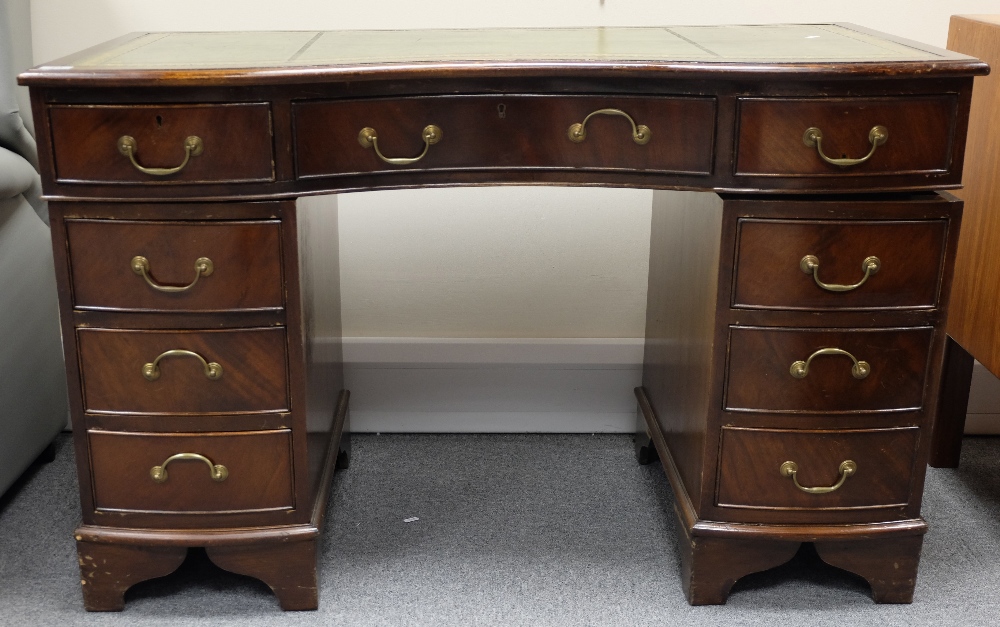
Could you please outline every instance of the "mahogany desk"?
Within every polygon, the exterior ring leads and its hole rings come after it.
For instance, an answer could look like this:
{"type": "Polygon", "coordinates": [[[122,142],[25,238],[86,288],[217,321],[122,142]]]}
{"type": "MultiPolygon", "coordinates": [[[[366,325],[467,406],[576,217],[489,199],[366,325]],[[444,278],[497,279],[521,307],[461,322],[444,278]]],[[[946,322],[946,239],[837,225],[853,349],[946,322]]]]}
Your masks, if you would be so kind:
{"type": "Polygon", "coordinates": [[[638,396],[640,459],[649,462],[654,446],[677,496],[684,587],[691,604],[723,603],[735,579],[791,559],[801,542],[814,542],[823,560],[866,577],[878,602],[910,602],[926,523],[919,517],[931,419],[938,395],[945,322],[962,203],[940,190],[960,186],[973,76],[989,70],[975,59],[845,25],[781,26],[435,31],[135,34],[31,70],[19,79],[31,89],[56,260],[83,515],[77,534],[85,606],[92,610],[120,610],[129,585],[174,571],[190,546],[203,546],[218,566],[265,580],[286,609],[315,609],[317,543],[333,470],[346,464],[348,401],[340,364],[313,355],[309,336],[319,316],[339,326],[339,312],[311,307],[317,280],[301,238],[305,227],[293,201],[301,195],[390,188],[514,183],[655,187],[644,372],[638,396]],[[306,433],[308,416],[323,418],[324,433],[306,433]]]}

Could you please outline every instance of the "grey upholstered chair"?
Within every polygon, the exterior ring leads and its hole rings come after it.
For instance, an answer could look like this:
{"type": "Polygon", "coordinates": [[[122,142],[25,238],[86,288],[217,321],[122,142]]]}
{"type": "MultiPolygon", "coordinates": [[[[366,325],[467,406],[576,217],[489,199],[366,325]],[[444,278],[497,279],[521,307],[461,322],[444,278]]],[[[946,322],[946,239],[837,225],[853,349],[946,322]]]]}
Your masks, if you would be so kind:
{"type": "Polygon", "coordinates": [[[47,208],[41,199],[34,139],[27,129],[19,112],[19,94],[15,82],[16,72],[30,65],[29,0],[3,0],[0,4],[0,493],[4,492],[36,458],[45,452],[56,435],[66,424],[67,400],[56,298],[52,254],[46,222],[47,208]]]}

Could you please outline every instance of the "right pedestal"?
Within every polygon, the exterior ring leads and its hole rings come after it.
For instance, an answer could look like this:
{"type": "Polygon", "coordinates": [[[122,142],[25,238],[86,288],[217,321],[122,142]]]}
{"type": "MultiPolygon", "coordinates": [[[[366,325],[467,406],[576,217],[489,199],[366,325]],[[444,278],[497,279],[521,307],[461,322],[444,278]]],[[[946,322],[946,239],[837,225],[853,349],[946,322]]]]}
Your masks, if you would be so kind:
{"type": "MultiPolygon", "coordinates": [[[[654,195],[643,385],[636,390],[644,437],[653,443],[677,497],[675,508],[685,535],[680,540],[685,591],[691,604],[723,604],[733,583],[742,576],[777,566],[791,559],[802,542],[813,542],[822,560],[866,578],[877,602],[911,602],[925,523],[919,515],[933,412],[937,402],[944,341],[944,325],[962,202],[943,194],[873,197],[737,197],[706,193],[658,192],[654,195]]],[[[647,446],[636,448],[645,462],[653,458],[647,446]]]]}

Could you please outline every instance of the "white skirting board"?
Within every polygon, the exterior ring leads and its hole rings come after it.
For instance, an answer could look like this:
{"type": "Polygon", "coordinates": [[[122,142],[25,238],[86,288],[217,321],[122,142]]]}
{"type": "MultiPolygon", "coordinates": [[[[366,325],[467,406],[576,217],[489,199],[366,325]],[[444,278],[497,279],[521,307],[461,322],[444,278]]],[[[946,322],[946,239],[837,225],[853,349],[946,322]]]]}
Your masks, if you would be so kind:
{"type": "Polygon", "coordinates": [[[966,421],[965,434],[988,434],[993,435],[1000,434],[1000,381],[996,377],[977,361],[974,365],[973,376],[966,421]]]}
{"type": "MultiPolygon", "coordinates": [[[[347,338],[343,340],[346,385],[351,392],[351,429],[356,432],[492,432],[627,433],[635,430],[636,402],[632,389],[641,383],[643,338],[579,339],[347,338]]],[[[315,348],[318,354],[337,345],[332,340],[321,340],[315,348]]]]}

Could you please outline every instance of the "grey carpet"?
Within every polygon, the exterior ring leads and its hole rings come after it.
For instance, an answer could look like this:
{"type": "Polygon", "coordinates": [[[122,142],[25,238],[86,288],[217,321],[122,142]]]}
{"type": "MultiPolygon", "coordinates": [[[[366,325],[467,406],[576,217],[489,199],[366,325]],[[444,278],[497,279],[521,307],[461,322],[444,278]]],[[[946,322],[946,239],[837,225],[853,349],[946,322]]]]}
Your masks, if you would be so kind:
{"type": "Polygon", "coordinates": [[[352,468],[336,477],[320,567],[320,608],[318,612],[282,613],[270,591],[260,582],[218,570],[197,550],[173,576],[137,585],[129,592],[124,613],[88,614],[82,609],[72,532],[80,517],[70,439],[61,435],[56,462],[35,469],[0,502],[0,625],[188,625],[511,626],[774,625],[858,627],[865,625],[987,625],[997,623],[1000,587],[1000,438],[967,438],[960,470],[929,470],[923,512],[932,529],[926,537],[914,604],[901,606],[873,605],[866,582],[823,564],[807,549],[785,566],[740,580],[726,606],[689,608],[681,591],[670,490],[660,466],[637,467],[629,436],[475,435],[355,435],[352,468]]]}

